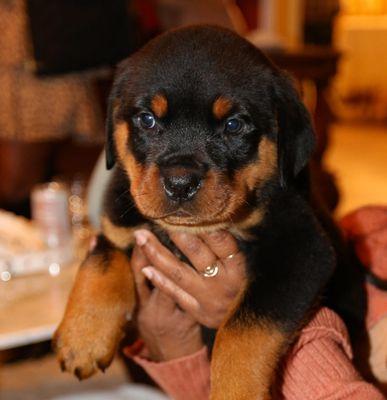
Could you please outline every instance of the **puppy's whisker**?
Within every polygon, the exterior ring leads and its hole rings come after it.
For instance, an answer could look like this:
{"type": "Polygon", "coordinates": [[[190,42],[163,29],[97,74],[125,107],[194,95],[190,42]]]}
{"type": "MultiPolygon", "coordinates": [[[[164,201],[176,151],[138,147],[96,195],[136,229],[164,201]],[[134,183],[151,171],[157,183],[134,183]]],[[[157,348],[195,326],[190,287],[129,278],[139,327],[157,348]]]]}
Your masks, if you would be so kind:
{"type": "Polygon", "coordinates": [[[124,195],[130,193],[130,191],[131,190],[127,189],[125,190],[121,193],[121,194],[116,197],[114,201],[116,202],[120,200],[124,195]]]}
{"type": "Polygon", "coordinates": [[[125,212],[121,214],[119,218],[123,218],[124,216],[128,214],[128,212],[132,210],[135,206],[133,205],[129,207],[124,211],[125,212]]]}

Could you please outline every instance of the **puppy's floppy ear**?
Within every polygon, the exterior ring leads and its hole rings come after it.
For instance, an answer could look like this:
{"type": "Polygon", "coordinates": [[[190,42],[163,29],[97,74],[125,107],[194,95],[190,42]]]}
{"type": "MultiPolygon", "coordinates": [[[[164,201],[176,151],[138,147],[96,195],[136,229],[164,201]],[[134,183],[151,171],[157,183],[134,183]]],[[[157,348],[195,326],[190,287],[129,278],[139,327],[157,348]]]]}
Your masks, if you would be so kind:
{"type": "Polygon", "coordinates": [[[278,166],[281,186],[286,187],[289,182],[296,177],[301,170],[306,166],[311,156],[314,149],[316,140],[309,113],[306,109],[291,81],[287,76],[277,71],[274,78],[274,106],[277,112],[277,116],[278,130],[277,134],[278,158],[278,166]]]}
{"type": "Polygon", "coordinates": [[[114,117],[114,112],[116,97],[114,93],[114,88],[109,97],[107,112],[106,127],[105,125],[106,135],[105,151],[106,159],[106,168],[109,170],[113,168],[115,164],[116,160],[116,153],[114,139],[114,130],[115,126],[114,117]]]}
{"type": "Polygon", "coordinates": [[[117,66],[114,82],[109,96],[107,110],[107,115],[105,127],[106,135],[105,151],[106,159],[106,168],[109,170],[114,167],[116,160],[117,156],[116,152],[114,139],[115,121],[116,116],[119,106],[119,101],[122,95],[122,89],[123,85],[127,82],[128,69],[130,64],[130,58],[122,61],[117,66]]]}

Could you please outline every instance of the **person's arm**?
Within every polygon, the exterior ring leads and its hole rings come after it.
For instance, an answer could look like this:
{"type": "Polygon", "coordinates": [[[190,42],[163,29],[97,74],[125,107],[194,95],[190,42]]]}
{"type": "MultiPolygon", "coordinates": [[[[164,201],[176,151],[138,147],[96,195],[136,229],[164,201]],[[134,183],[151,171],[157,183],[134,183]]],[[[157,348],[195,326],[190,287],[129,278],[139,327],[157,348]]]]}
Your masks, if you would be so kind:
{"type": "Polygon", "coordinates": [[[207,347],[203,346],[199,351],[189,355],[167,361],[156,362],[149,359],[149,355],[146,348],[139,352],[134,351],[131,349],[125,349],[125,354],[143,368],[146,372],[158,385],[167,395],[176,400],[204,400],[209,399],[210,389],[210,364],[207,352],[207,347]]]}
{"type": "MultiPolygon", "coordinates": [[[[140,299],[140,331],[145,342],[145,348],[132,356],[165,391],[169,395],[175,400],[208,399],[210,389],[210,363],[207,357],[207,352],[199,338],[197,321],[215,328],[224,317],[227,309],[238,293],[237,287],[243,283],[244,275],[243,260],[234,260],[234,264],[222,264],[222,274],[214,278],[203,279],[195,270],[185,270],[186,266],[161,245],[152,234],[146,232],[145,248],[144,240],[140,240],[132,259],[135,271],[136,282],[140,299]],[[157,290],[153,292],[146,284],[145,277],[141,272],[145,267],[148,278],[157,290]],[[160,302],[150,302],[151,298],[156,299],[161,293],[167,296],[160,302]],[[178,275],[181,286],[175,281],[178,275]],[[219,304],[215,308],[211,303],[219,304]]],[[[283,365],[283,384],[280,389],[281,398],[288,400],[346,399],[365,400],[380,400],[384,398],[373,386],[363,381],[351,363],[351,353],[349,341],[344,325],[336,314],[324,308],[304,329],[290,355],[283,365]]],[[[220,243],[224,244],[221,250],[225,254],[233,254],[235,249],[231,235],[223,236],[222,241],[204,236],[198,243],[197,238],[185,234],[178,237],[174,234],[174,241],[190,260],[199,273],[211,257],[219,251],[220,243]]]]}
{"type": "Polygon", "coordinates": [[[356,370],[352,363],[352,352],[350,342],[345,325],[335,312],[323,307],[303,330],[300,337],[285,362],[283,368],[283,385],[281,389],[282,395],[285,400],[363,400],[381,400],[385,397],[373,386],[365,381],[356,370]]]}
{"type": "MultiPolygon", "coordinates": [[[[375,387],[363,380],[352,364],[351,360],[352,356],[348,337],[343,323],[335,313],[325,308],[318,312],[316,316],[306,327],[282,367],[282,385],[279,389],[279,398],[286,400],[317,400],[321,399],[350,400],[383,400],[383,396],[375,387]]],[[[144,348],[140,351],[128,355],[150,375],[155,382],[172,398],[178,400],[205,400],[209,398],[210,386],[210,364],[207,354],[208,349],[204,348],[190,355],[164,362],[158,362],[150,361],[147,357],[147,352],[144,348]]]]}

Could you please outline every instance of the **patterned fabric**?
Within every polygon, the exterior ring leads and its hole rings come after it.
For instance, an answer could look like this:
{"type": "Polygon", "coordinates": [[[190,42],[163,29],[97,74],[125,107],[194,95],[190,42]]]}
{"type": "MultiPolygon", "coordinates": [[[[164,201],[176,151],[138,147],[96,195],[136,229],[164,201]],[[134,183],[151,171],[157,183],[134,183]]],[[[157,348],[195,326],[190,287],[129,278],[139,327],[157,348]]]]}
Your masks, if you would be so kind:
{"type": "Polygon", "coordinates": [[[0,54],[0,139],[14,139],[26,141],[38,141],[58,139],[73,135],[79,135],[92,140],[102,141],[103,135],[103,119],[96,90],[93,85],[91,73],[62,75],[54,78],[38,78],[31,72],[32,58],[31,46],[28,34],[28,21],[26,13],[26,5],[24,0],[0,0],[0,25],[1,29],[0,54]]]}

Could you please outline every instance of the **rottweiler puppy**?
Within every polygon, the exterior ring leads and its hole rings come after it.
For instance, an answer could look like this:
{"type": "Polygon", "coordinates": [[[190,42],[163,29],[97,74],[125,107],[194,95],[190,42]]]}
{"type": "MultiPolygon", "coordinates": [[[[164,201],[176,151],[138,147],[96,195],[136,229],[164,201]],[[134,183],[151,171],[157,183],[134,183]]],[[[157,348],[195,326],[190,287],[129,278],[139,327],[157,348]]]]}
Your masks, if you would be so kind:
{"type": "Polygon", "coordinates": [[[107,122],[106,160],[108,169],[115,170],[106,194],[102,223],[103,229],[96,246],[80,267],[63,320],[56,333],[56,348],[63,368],[84,379],[109,365],[117,348],[127,316],[135,310],[135,289],[130,269],[130,256],[134,243],[133,230],[145,226],[154,231],[167,246],[172,247],[167,231],[182,230],[192,233],[224,229],[233,233],[247,261],[248,281],[216,334],[211,363],[211,400],[270,399],[277,365],[312,314],[335,268],[335,255],[329,239],[320,225],[308,201],[305,170],[313,150],[315,140],[310,118],[289,78],[277,68],[256,47],[229,30],[211,26],[192,26],[165,33],[153,40],[119,66],[110,98],[107,122]]]}

